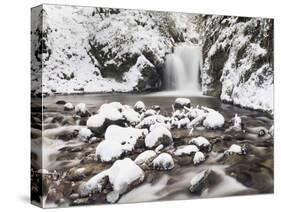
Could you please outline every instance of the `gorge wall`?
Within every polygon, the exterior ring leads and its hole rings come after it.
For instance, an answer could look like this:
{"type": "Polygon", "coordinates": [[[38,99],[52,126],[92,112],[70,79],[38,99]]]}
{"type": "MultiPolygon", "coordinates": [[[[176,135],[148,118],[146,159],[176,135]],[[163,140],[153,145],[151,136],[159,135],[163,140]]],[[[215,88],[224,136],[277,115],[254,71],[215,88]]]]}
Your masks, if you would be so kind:
{"type": "Polygon", "coordinates": [[[205,94],[219,97],[224,101],[239,105],[245,107],[273,112],[273,85],[274,81],[273,74],[273,19],[239,17],[219,16],[207,15],[198,18],[198,23],[203,49],[202,89],[205,94]]]}
{"type": "Polygon", "coordinates": [[[208,15],[200,15],[151,11],[114,9],[52,5],[44,5],[34,11],[31,28],[32,95],[65,94],[87,92],[138,92],[160,90],[164,89],[164,68],[166,56],[174,51],[175,47],[180,45],[191,46],[201,46],[203,58],[200,80],[203,92],[207,95],[220,97],[224,101],[245,107],[273,112],[273,20],[269,19],[208,15]],[[41,74],[42,66],[44,70],[41,74]]]}

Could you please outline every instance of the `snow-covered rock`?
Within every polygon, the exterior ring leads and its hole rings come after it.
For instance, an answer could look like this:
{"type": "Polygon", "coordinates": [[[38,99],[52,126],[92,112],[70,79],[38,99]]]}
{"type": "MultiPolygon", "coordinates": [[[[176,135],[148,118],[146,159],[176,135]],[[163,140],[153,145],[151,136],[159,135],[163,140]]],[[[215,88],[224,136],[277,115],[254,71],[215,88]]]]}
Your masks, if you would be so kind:
{"type": "Polygon", "coordinates": [[[74,107],[72,103],[68,102],[69,103],[64,104],[64,110],[66,111],[70,111],[74,110],[74,107]]]}
{"type": "Polygon", "coordinates": [[[195,166],[196,165],[204,161],[206,160],[204,159],[206,159],[204,154],[202,152],[198,151],[199,152],[196,152],[193,158],[193,162],[195,166]]]}
{"type": "Polygon", "coordinates": [[[96,148],[95,156],[96,154],[97,159],[103,162],[111,162],[116,160],[120,158],[122,154],[124,154],[125,151],[124,148],[120,142],[117,142],[113,140],[103,140],[101,143],[100,142],[96,148]]]}
{"type": "Polygon", "coordinates": [[[186,98],[178,98],[175,100],[174,107],[176,109],[183,109],[185,107],[190,108],[191,104],[191,103],[190,99],[186,98]]]}
{"type": "Polygon", "coordinates": [[[106,129],[105,136],[104,134],[105,140],[98,144],[98,145],[96,149],[96,156],[98,160],[105,162],[109,162],[114,161],[118,159],[123,155],[134,150],[135,146],[140,138],[145,136],[148,132],[146,129],[137,129],[130,127],[122,127],[115,125],[111,125],[106,129]]]}
{"type": "Polygon", "coordinates": [[[138,129],[131,127],[122,127],[115,125],[110,125],[106,130],[105,134],[104,136],[106,140],[111,140],[120,143],[124,152],[132,151],[135,147],[136,144],[138,140],[148,134],[148,130],[146,129],[138,129]]]}
{"type": "Polygon", "coordinates": [[[170,145],[173,141],[173,139],[170,131],[165,127],[160,125],[156,128],[155,128],[147,135],[145,139],[145,143],[146,147],[151,148],[155,147],[161,144],[162,144],[165,146],[166,146],[170,145]]]}
{"type": "Polygon", "coordinates": [[[211,145],[209,141],[205,138],[201,136],[199,136],[199,137],[191,139],[189,142],[189,144],[193,144],[197,146],[200,150],[207,151],[207,152],[211,150],[211,145]]]}
{"type": "Polygon", "coordinates": [[[154,125],[160,123],[165,124],[168,120],[169,119],[161,115],[152,115],[154,116],[150,116],[143,119],[136,127],[139,128],[147,128],[149,129],[151,125],[154,125]]]}
{"type": "Polygon", "coordinates": [[[181,147],[180,147],[173,153],[177,156],[179,156],[190,155],[199,151],[198,147],[194,145],[186,145],[181,147]]]}
{"type": "Polygon", "coordinates": [[[78,135],[81,140],[85,142],[89,140],[90,139],[92,135],[92,131],[90,129],[86,128],[80,128],[79,133],[78,135]]]}
{"type": "Polygon", "coordinates": [[[105,127],[105,122],[106,120],[103,114],[97,114],[93,115],[88,119],[86,124],[89,129],[91,129],[94,133],[101,134],[105,131],[106,125],[105,127]]]}
{"type": "Polygon", "coordinates": [[[80,103],[76,105],[75,108],[75,113],[80,116],[88,116],[89,114],[89,112],[88,111],[85,103],[80,103]]]}
{"type": "Polygon", "coordinates": [[[140,113],[143,112],[145,112],[146,108],[145,104],[141,101],[140,101],[136,102],[136,104],[134,106],[134,110],[140,113]]]}
{"type": "Polygon", "coordinates": [[[106,178],[108,178],[109,184],[108,184],[111,188],[113,193],[107,196],[107,200],[112,203],[117,201],[121,195],[127,191],[134,186],[140,183],[144,180],[144,173],[142,169],[138,166],[129,158],[126,158],[122,160],[117,160],[110,168],[96,175],[83,184],[79,188],[79,192],[82,196],[86,196],[92,193],[96,193],[100,192],[104,189],[107,184],[106,178]]]}
{"type": "Polygon", "coordinates": [[[246,148],[243,146],[238,145],[236,144],[232,144],[228,150],[226,150],[224,154],[235,154],[242,155],[246,154],[246,148]]]}
{"type": "Polygon", "coordinates": [[[213,129],[220,128],[224,125],[225,120],[223,116],[218,112],[212,109],[207,108],[208,112],[203,122],[203,126],[207,128],[213,129]]]}
{"type": "Polygon", "coordinates": [[[158,114],[158,112],[152,109],[150,109],[146,110],[142,115],[142,118],[147,118],[145,117],[152,116],[158,114]]]}
{"type": "Polygon", "coordinates": [[[153,161],[152,164],[153,162],[153,166],[155,169],[164,170],[170,170],[174,168],[174,163],[173,159],[171,155],[167,153],[162,153],[156,157],[153,161]]]}
{"type": "Polygon", "coordinates": [[[134,161],[137,165],[141,165],[141,164],[149,162],[150,160],[156,156],[156,152],[152,150],[147,150],[138,155],[136,159],[134,161]]]}
{"type": "Polygon", "coordinates": [[[130,123],[130,125],[134,126],[140,122],[140,114],[130,107],[124,107],[123,111],[122,109],[122,113],[123,117],[127,120],[126,121],[130,123]]]}

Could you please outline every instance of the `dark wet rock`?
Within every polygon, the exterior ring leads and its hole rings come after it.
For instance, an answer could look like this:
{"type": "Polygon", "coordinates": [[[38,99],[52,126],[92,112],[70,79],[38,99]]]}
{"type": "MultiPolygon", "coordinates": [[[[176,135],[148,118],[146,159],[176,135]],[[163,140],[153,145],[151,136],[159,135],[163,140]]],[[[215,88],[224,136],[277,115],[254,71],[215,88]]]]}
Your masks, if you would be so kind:
{"type": "Polygon", "coordinates": [[[227,144],[226,144],[225,140],[218,138],[216,139],[212,142],[212,151],[219,153],[223,153],[227,148],[227,144]]]}
{"type": "Polygon", "coordinates": [[[219,181],[219,177],[215,172],[210,169],[207,169],[199,173],[193,177],[190,183],[189,190],[191,193],[200,194],[211,186],[215,184],[219,181]]]}
{"type": "Polygon", "coordinates": [[[258,131],[258,136],[261,137],[265,136],[266,135],[266,131],[263,129],[262,129],[258,131]]]}
{"type": "Polygon", "coordinates": [[[193,155],[187,156],[189,155],[184,155],[186,156],[179,157],[175,157],[175,162],[181,166],[184,166],[193,164],[193,155]]]}
{"type": "Polygon", "coordinates": [[[152,109],[156,111],[160,111],[160,106],[158,105],[155,105],[151,106],[151,110],[152,109]]]}
{"type": "Polygon", "coordinates": [[[249,187],[256,189],[261,193],[272,193],[273,191],[273,175],[272,170],[258,163],[252,163],[245,161],[241,162],[243,163],[238,163],[226,168],[226,173],[234,178],[246,186],[249,187]]]}
{"type": "Polygon", "coordinates": [[[63,131],[57,134],[56,138],[64,141],[68,141],[74,139],[78,136],[79,131],[77,130],[72,131],[74,132],[67,131],[63,131]]]}
{"type": "Polygon", "coordinates": [[[60,123],[64,120],[64,116],[59,114],[60,115],[58,115],[54,117],[53,118],[51,122],[54,123],[60,123]]]}
{"type": "Polygon", "coordinates": [[[63,100],[59,100],[55,102],[57,103],[55,104],[61,105],[65,105],[67,102],[63,100]]]}

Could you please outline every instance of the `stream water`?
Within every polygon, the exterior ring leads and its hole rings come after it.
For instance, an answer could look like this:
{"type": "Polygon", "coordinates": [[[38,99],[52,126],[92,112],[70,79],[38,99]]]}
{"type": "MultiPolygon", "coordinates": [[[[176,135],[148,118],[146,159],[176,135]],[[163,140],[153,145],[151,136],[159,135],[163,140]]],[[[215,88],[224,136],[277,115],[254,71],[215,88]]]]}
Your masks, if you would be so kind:
{"type": "MultiPolygon", "coordinates": [[[[200,97],[189,96],[193,106],[202,105],[212,108],[220,112],[225,118],[225,120],[230,120],[236,113],[241,117],[246,127],[246,132],[244,135],[227,133],[223,130],[219,130],[195,129],[193,134],[199,136],[200,135],[212,140],[219,138],[226,135],[232,136],[231,140],[222,147],[226,148],[235,143],[239,144],[246,143],[249,145],[249,153],[245,159],[245,165],[241,164],[241,161],[234,158],[234,161],[218,162],[218,158],[222,156],[221,152],[211,152],[208,158],[202,165],[196,166],[192,165],[182,166],[178,166],[170,171],[156,171],[149,174],[143,183],[122,196],[119,201],[120,203],[135,202],[158,200],[186,199],[204,197],[219,197],[233,195],[253,194],[262,193],[269,193],[273,192],[273,140],[267,135],[262,137],[258,136],[259,130],[262,129],[268,130],[273,124],[273,119],[267,114],[262,112],[245,109],[228,104],[222,103],[219,99],[210,97],[198,96],[200,97]],[[189,192],[187,186],[195,175],[208,168],[215,172],[218,180],[201,194],[193,194],[189,192]]],[[[90,165],[81,163],[85,152],[93,152],[97,144],[86,144],[76,139],[65,142],[56,138],[63,132],[71,133],[75,129],[79,129],[81,126],[76,123],[64,125],[60,123],[51,123],[57,117],[61,117],[67,119],[72,117],[73,112],[68,111],[64,111],[63,106],[55,103],[59,100],[63,100],[71,103],[75,105],[82,102],[86,104],[90,112],[95,112],[102,104],[116,101],[133,106],[137,100],[143,101],[148,107],[154,105],[159,105],[161,109],[161,113],[166,115],[172,113],[172,105],[175,100],[175,96],[146,94],[87,94],[83,95],[50,96],[43,99],[44,110],[43,123],[44,130],[43,133],[43,168],[50,173],[56,172],[66,176],[72,168],[80,168],[91,169],[91,173],[97,173],[109,167],[111,164],[104,164],[93,161],[90,165]],[[67,152],[61,150],[67,148],[72,150],[67,152]]],[[[59,182],[51,183],[50,187],[58,186],[60,189],[64,188],[64,194],[70,188],[69,181],[65,182],[63,177],[59,182]]],[[[174,131],[175,135],[186,135],[189,130],[183,129],[174,131]]],[[[83,204],[101,203],[105,200],[96,200],[92,202],[81,203],[83,204]]],[[[79,180],[74,183],[75,185],[69,195],[79,184],[79,180]]],[[[52,199],[45,197],[50,203],[52,199]]],[[[64,197],[69,201],[70,197],[64,197]]]]}

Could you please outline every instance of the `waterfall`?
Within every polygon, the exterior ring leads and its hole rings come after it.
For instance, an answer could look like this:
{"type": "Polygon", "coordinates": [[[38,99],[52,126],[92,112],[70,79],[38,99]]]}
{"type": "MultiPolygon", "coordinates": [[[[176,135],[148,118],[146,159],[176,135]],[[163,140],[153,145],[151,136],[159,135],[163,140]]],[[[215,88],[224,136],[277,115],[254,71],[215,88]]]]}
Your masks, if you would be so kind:
{"type": "Polygon", "coordinates": [[[179,46],[175,48],[175,52],[166,56],[165,69],[165,86],[167,90],[171,91],[179,91],[184,94],[192,94],[201,93],[201,88],[199,80],[199,74],[201,63],[201,48],[199,47],[179,46]]]}

